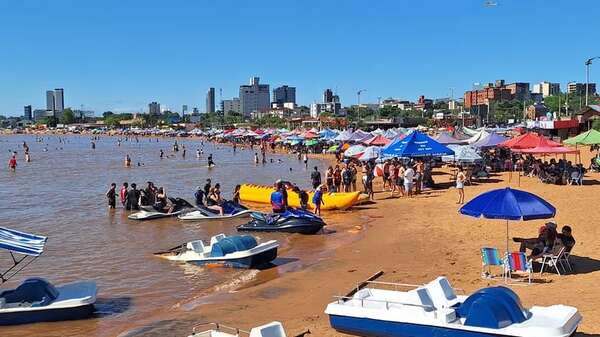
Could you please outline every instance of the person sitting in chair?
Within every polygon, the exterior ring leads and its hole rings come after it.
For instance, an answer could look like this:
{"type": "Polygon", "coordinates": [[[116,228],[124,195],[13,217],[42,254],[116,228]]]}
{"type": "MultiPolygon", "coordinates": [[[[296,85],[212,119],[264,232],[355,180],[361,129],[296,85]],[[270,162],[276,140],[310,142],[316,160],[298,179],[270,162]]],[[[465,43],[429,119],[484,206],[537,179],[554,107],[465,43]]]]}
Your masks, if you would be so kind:
{"type": "Polygon", "coordinates": [[[561,241],[567,252],[570,252],[574,246],[576,242],[573,236],[572,235],[572,228],[568,225],[564,225],[561,230],[561,233],[557,234],[557,238],[561,241]]]}
{"type": "Polygon", "coordinates": [[[521,243],[519,251],[522,252],[526,252],[527,248],[531,250],[531,253],[528,257],[529,259],[534,260],[539,258],[553,250],[554,242],[557,236],[556,229],[556,222],[552,221],[547,223],[540,228],[538,238],[520,238],[514,237],[513,241],[521,243]]]}

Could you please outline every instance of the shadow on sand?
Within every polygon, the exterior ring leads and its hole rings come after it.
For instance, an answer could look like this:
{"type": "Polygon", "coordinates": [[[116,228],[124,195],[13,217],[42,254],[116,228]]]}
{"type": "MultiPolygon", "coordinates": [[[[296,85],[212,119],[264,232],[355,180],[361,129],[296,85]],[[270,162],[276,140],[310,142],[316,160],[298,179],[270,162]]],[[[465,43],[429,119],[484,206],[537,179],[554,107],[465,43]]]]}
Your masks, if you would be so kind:
{"type": "MultiPolygon", "coordinates": [[[[600,260],[594,259],[594,258],[571,255],[569,258],[571,263],[572,271],[568,270],[567,269],[566,274],[586,274],[598,271],[600,271],[600,260]]],[[[547,266],[544,269],[544,273],[549,273],[556,274],[556,268],[547,266]]],[[[533,265],[533,270],[539,271],[541,267],[540,263],[536,261],[533,265]]],[[[563,273],[563,268],[559,265],[561,273],[563,273]]]]}
{"type": "Polygon", "coordinates": [[[257,267],[257,269],[262,271],[271,269],[276,267],[295,262],[300,260],[297,258],[289,258],[279,257],[267,264],[257,267]]]}

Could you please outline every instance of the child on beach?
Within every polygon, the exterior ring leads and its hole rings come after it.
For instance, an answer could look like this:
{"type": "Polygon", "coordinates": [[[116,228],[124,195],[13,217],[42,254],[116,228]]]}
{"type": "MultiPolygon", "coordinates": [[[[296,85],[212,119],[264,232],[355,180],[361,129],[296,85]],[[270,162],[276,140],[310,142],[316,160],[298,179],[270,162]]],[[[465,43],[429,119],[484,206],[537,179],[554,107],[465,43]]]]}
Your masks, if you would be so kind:
{"type": "Polygon", "coordinates": [[[319,186],[318,186],[314,194],[312,199],[313,203],[315,206],[314,214],[321,215],[321,205],[324,204],[323,199],[323,186],[321,185],[319,186]]]}
{"type": "Polygon", "coordinates": [[[11,171],[15,172],[16,170],[17,164],[16,153],[15,151],[10,159],[9,158],[8,166],[11,171]]]}

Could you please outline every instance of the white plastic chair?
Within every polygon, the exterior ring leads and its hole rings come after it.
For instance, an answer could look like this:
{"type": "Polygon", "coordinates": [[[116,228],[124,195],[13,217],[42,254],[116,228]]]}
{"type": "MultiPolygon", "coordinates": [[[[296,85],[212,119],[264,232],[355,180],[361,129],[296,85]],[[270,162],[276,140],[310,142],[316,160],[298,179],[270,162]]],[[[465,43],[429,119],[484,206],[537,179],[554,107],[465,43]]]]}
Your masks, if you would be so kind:
{"type": "Polygon", "coordinates": [[[559,268],[559,264],[563,269],[566,274],[566,269],[562,262],[566,259],[564,256],[566,248],[562,245],[556,245],[555,243],[555,248],[552,252],[548,254],[544,254],[542,258],[542,265],[540,271],[540,275],[542,274],[546,266],[550,267],[550,268],[554,267],[554,268],[559,275],[562,275],[559,268]]]}

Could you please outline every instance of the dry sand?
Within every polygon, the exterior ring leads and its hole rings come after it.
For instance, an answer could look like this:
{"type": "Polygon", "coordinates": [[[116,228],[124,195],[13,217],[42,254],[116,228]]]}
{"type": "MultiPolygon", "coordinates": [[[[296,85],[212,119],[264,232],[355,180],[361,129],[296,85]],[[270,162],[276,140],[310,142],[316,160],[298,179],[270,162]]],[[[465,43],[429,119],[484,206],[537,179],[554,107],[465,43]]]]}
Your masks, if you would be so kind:
{"type": "MultiPolygon", "coordinates": [[[[165,326],[162,336],[185,336],[193,322],[213,321],[244,328],[248,328],[274,320],[283,322],[289,335],[310,329],[315,336],[342,336],[331,328],[323,311],[334,295],[341,295],[377,271],[382,270],[386,273],[380,280],[408,283],[425,283],[441,275],[447,276],[454,287],[470,292],[485,286],[503,284],[502,281],[481,280],[481,259],[479,249],[484,246],[505,247],[506,230],[505,222],[465,217],[458,214],[457,193],[452,187],[428,192],[411,199],[388,198],[388,193],[376,193],[376,203],[355,208],[351,211],[324,215],[347,220],[331,225],[329,229],[356,233],[357,240],[338,247],[332,256],[328,256],[311,266],[229,294],[224,298],[215,299],[215,303],[201,305],[184,312],[177,310],[178,323],[165,326]]],[[[551,273],[535,274],[535,284],[511,286],[521,297],[525,305],[548,305],[560,303],[577,307],[584,317],[577,336],[600,336],[600,290],[597,285],[600,280],[600,229],[597,222],[600,217],[600,211],[597,206],[600,193],[600,173],[587,173],[584,186],[560,186],[543,184],[538,179],[513,176],[509,183],[509,173],[503,173],[466,187],[466,201],[484,191],[509,186],[533,192],[556,206],[559,226],[570,224],[577,242],[573,252],[574,273],[562,276],[551,273]]],[[[534,237],[542,221],[510,223],[510,236],[534,237]]],[[[448,169],[436,169],[434,177],[436,183],[446,187],[452,186],[448,169]]],[[[584,163],[589,163],[590,151],[584,148],[582,155],[584,163]]],[[[517,250],[519,246],[511,241],[510,250],[517,250]]]]}

